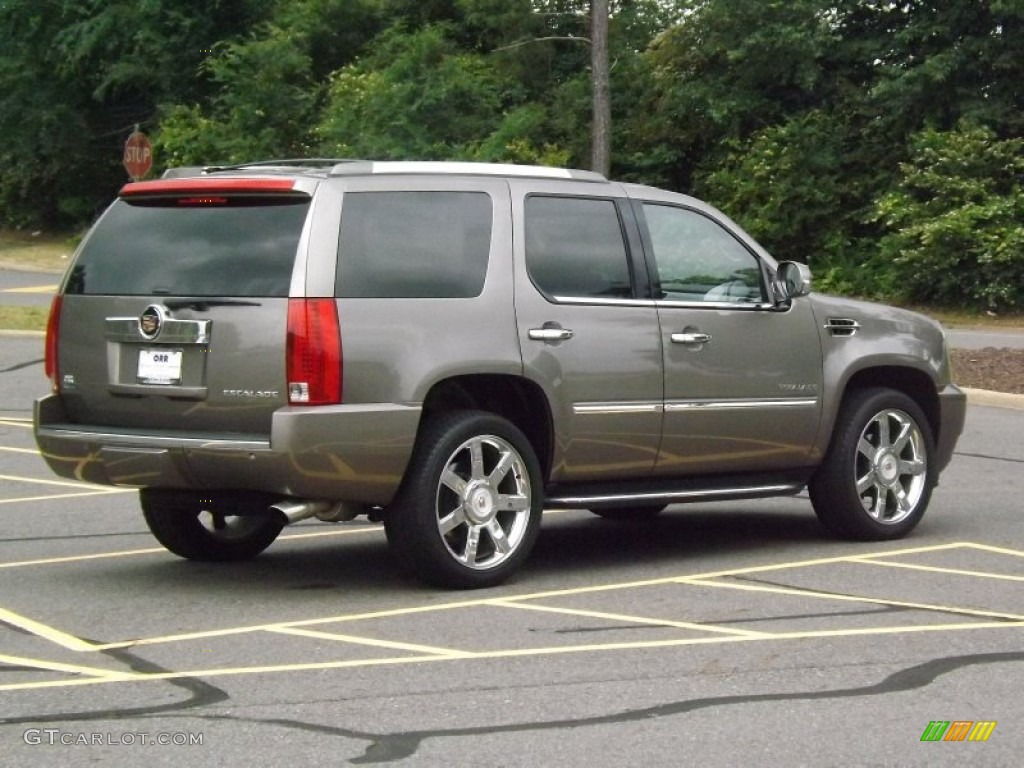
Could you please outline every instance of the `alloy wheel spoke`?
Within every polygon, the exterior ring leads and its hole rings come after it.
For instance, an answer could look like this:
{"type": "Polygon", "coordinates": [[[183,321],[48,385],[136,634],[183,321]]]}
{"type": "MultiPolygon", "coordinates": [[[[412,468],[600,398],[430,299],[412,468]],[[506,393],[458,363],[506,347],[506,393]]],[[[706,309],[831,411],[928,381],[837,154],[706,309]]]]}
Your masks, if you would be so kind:
{"type": "Polygon", "coordinates": [[[446,535],[460,526],[465,524],[467,521],[464,508],[460,505],[449,514],[439,519],[438,523],[439,529],[442,535],[446,535]]]}
{"type": "Polygon", "coordinates": [[[497,520],[492,520],[485,526],[494,544],[497,554],[503,556],[508,554],[511,550],[511,545],[504,532],[497,520]]]}
{"type": "Polygon", "coordinates": [[[875,484],[875,476],[874,471],[870,471],[858,480],[856,486],[858,495],[862,496],[870,490],[875,484]]]}
{"type": "Polygon", "coordinates": [[[469,447],[471,462],[471,479],[478,480],[485,478],[483,454],[483,445],[481,439],[476,439],[471,442],[469,447]]]}
{"type": "Polygon", "coordinates": [[[520,512],[528,510],[530,506],[530,500],[526,495],[520,494],[499,494],[497,497],[497,502],[496,506],[499,511],[513,511],[520,512]]]}
{"type": "Polygon", "coordinates": [[[924,461],[920,459],[913,459],[909,460],[901,460],[899,463],[899,471],[901,475],[907,475],[918,476],[924,474],[926,470],[926,465],[924,461]]]}
{"type": "Polygon", "coordinates": [[[476,561],[479,544],[480,530],[480,526],[472,525],[469,528],[464,551],[461,559],[469,565],[475,565],[476,561]]]}
{"type": "Polygon", "coordinates": [[[502,480],[511,469],[514,462],[514,457],[511,451],[503,451],[496,465],[488,477],[488,481],[493,488],[497,488],[500,484],[502,480]]]}
{"type": "Polygon", "coordinates": [[[875,419],[878,426],[878,444],[879,448],[885,448],[890,446],[890,436],[889,419],[888,414],[881,414],[875,419]]]}
{"type": "Polygon", "coordinates": [[[897,455],[901,453],[911,438],[913,430],[911,422],[901,421],[901,425],[899,433],[893,443],[893,452],[897,454],[897,455]]]}
{"type": "Polygon", "coordinates": [[[858,452],[870,461],[874,460],[876,449],[866,438],[862,437],[858,443],[858,452]]]}
{"type": "Polygon", "coordinates": [[[466,481],[454,472],[450,465],[442,474],[441,478],[441,482],[452,491],[460,497],[464,495],[467,485],[466,481]]]}

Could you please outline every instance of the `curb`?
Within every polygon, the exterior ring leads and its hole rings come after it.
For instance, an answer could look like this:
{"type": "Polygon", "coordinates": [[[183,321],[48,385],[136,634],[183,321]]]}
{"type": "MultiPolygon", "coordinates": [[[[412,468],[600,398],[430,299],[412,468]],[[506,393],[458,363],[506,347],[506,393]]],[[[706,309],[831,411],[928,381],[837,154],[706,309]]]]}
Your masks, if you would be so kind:
{"type": "Polygon", "coordinates": [[[1024,395],[968,388],[962,388],[962,390],[967,396],[969,405],[975,405],[999,407],[1021,410],[1024,410],[1024,395]]]}

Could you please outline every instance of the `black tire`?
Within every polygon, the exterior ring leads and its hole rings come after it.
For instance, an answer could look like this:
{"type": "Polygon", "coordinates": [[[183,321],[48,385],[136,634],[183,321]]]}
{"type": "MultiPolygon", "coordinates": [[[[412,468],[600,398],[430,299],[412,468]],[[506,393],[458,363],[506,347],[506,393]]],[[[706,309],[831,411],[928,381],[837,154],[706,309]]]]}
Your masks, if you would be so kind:
{"type": "Polygon", "coordinates": [[[919,406],[904,393],[884,388],[871,388],[851,393],[840,409],[832,441],[824,460],[809,484],[810,497],[816,513],[824,525],[840,536],[861,540],[889,540],[904,537],[919,523],[926,510],[936,479],[936,468],[933,462],[934,440],[930,424],[919,406]]]}
{"type": "Polygon", "coordinates": [[[423,425],[403,484],[394,503],[386,511],[384,521],[388,541],[400,565],[422,580],[437,587],[478,588],[494,586],[506,580],[520,567],[534,545],[539,529],[543,498],[541,470],[532,446],[522,432],[505,419],[486,412],[458,411],[434,415],[423,425]]]}
{"type": "Polygon", "coordinates": [[[668,505],[662,504],[663,505],[641,506],[629,506],[606,508],[596,508],[589,510],[594,514],[605,519],[620,521],[650,520],[655,518],[659,515],[666,509],[668,505]]]}
{"type": "Polygon", "coordinates": [[[283,518],[268,511],[272,499],[261,494],[243,495],[232,495],[229,501],[210,503],[203,494],[192,492],[145,489],[140,492],[140,500],[145,520],[156,539],[173,554],[186,559],[206,562],[239,561],[253,558],[264,550],[277,538],[283,527],[283,518]],[[244,514],[230,514],[238,509],[239,503],[253,510],[244,514]]]}

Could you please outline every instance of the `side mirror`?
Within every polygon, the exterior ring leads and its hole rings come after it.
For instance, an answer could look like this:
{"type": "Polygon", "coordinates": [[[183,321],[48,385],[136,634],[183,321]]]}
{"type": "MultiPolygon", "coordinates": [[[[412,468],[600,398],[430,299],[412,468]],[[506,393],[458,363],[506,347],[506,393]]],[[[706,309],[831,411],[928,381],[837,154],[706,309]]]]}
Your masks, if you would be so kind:
{"type": "Polygon", "coordinates": [[[782,303],[809,294],[811,290],[811,274],[807,265],[796,262],[788,261],[780,264],[777,271],[775,286],[776,299],[778,303],[782,303]]]}

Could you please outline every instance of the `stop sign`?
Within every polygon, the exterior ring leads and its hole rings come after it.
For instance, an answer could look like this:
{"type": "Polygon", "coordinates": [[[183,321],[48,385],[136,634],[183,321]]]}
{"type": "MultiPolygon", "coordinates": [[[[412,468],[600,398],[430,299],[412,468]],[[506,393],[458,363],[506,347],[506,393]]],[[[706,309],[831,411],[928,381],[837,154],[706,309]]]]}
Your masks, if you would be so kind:
{"type": "Polygon", "coordinates": [[[136,129],[128,138],[124,146],[124,153],[123,164],[129,175],[135,180],[141,179],[148,173],[152,165],[152,148],[147,136],[136,129]]]}

